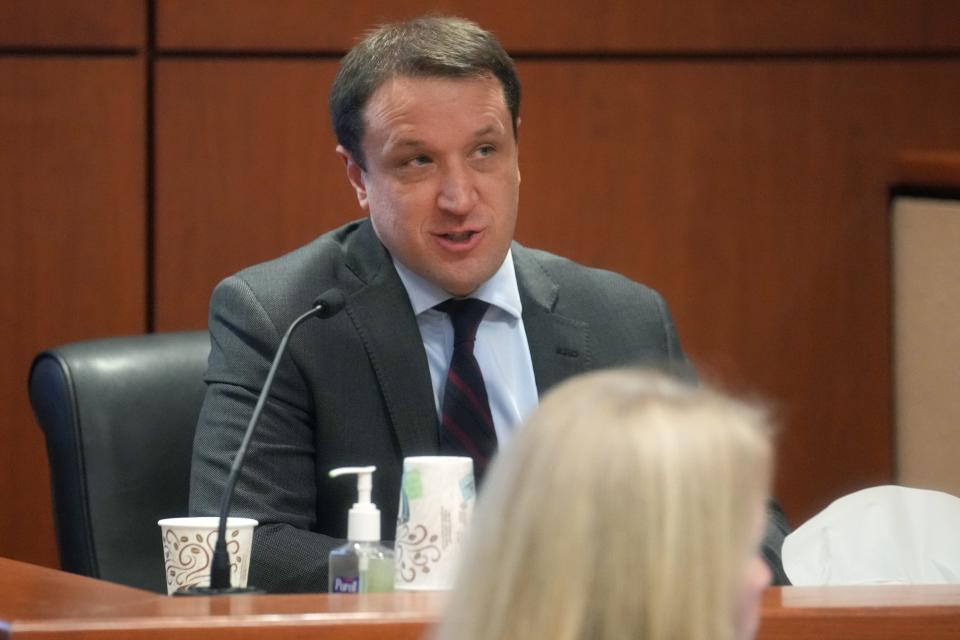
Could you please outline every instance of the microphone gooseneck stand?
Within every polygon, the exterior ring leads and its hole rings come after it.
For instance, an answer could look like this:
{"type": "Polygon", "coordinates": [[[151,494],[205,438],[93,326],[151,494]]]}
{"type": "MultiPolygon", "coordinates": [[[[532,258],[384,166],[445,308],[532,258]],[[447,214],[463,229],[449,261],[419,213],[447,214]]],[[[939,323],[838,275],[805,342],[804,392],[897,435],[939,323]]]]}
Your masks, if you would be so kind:
{"type": "Polygon", "coordinates": [[[211,564],[210,587],[196,586],[177,592],[178,595],[224,595],[244,593],[264,593],[254,586],[240,587],[231,586],[229,556],[226,545],[226,532],[227,520],[233,495],[254,430],[258,423],[279,365],[293,331],[306,320],[314,316],[324,319],[331,317],[339,312],[345,304],[344,296],[339,289],[330,289],[322,294],[316,299],[312,308],[295,319],[284,334],[279,345],[238,450],[231,467],[221,500],[219,514],[218,533],[211,564]]]}

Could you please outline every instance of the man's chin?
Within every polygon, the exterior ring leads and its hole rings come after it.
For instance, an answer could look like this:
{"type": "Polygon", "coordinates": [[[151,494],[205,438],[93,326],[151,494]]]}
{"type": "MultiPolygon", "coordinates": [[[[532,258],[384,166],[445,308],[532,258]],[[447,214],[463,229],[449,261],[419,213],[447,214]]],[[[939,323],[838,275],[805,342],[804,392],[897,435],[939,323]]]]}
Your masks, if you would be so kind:
{"type": "Polygon", "coordinates": [[[451,284],[447,285],[440,285],[446,292],[455,297],[466,297],[475,292],[479,286],[479,284],[474,285],[466,284],[451,284]]]}
{"type": "Polygon", "coordinates": [[[429,281],[454,296],[465,297],[475,292],[481,285],[492,277],[501,266],[503,258],[498,261],[493,261],[476,256],[470,256],[469,258],[453,261],[444,261],[440,269],[435,268],[427,274],[421,274],[429,281]]]}
{"type": "Polygon", "coordinates": [[[464,277],[464,273],[459,273],[449,277],[444,277],[439,281],[435,281],[443,290],[452,295],[458,297],[465,297],[475,292],[490,276],[482,278],[478,277],[464,277]]]}

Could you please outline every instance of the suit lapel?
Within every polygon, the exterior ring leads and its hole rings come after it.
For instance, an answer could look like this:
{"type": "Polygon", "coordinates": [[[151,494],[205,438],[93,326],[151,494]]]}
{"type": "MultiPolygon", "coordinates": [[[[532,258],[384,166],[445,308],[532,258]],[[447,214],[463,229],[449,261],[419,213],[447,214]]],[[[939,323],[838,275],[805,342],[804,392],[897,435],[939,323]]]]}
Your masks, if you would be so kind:
{"type": "Polygon", "coordinates": [[[347,244],[347,267],[366,285],[348,296],[346,310],[360,337],[378,381],[382,397],[399,445],[402,456],[434,454],[438,452],[438,422],[429,370],[420,332],[405,289],[390,261],[390,257],[375,236],[369,223],[363,223],[347,244]]]}
{"type": "Polygon", "coordinates": [[[523,310],[523,320],[531,355],[538,392],[542,395],[553,386],[567,378],[589,370],[591,363],[588,347],[589,327],[584,322],[563,316],[556,312],[556,305],[561,294],[559,285],[544,270],[530,251],[514,242],[513,249],[514,259],[523,310]]]}
{"type": "MultiPolygon", "coordinates": [[[[402,456],[435,454],[439,452],[438,423],[429,370],[418,326],[405,289],[391,263],[389,255],[376,237],[369,222],[365,220],[345,243],[346,266],[363,284],[348,294],[345,310],[358,332],[378,381],[382,397],[396,436],[402,456]]],[[[523,307],[523,317],[538,391],[541,395],[562,380],[591,369],[588,324],[555,312],[561,288],[544,270],[531,251],[514,242],[513,249],[519,290],[523,307]]]]}

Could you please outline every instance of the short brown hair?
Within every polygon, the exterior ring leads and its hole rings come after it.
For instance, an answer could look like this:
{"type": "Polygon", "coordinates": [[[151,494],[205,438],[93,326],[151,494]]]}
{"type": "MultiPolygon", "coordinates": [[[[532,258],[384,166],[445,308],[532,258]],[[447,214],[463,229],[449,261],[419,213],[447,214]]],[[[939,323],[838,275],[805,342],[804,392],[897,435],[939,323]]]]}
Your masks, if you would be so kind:
{"type": "Polygon", "coordinates": [[[408,21],[383,25],[370,32],[346,54],[342,60],[331,90],[329,104],[334,131],[339,144],[343,146],[360,166],[365,167],[361,144],[364,131],[363,110],[370,97],[385,81],[395,76],[465,78],[492,75],[500,81],[516,137],[520,103],[520,83],[512,60],[494,36],[471,21],[461,18],[431,15],[408,21]]]}

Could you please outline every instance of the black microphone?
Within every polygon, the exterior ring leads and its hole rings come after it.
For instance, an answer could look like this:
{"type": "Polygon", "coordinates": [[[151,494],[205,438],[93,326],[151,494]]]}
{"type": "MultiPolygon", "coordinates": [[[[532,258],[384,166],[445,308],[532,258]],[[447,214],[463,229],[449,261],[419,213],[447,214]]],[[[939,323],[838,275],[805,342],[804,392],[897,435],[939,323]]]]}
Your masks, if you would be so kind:
{"type": "Polygon", "coordinates": [[[284,354],[293,331],[306,320],[315,316],[322,319],[330,318],[340,312],[345,305],[345,297],[339,289],[334,288],[324,292],[313,302],[313,307],[292,322],[282,338],[236,455],[226,482],[220,505],[218,532],[211,564],[210,587],[194,587],[178,593],[185,593],[195,595],[213,595],[260,592],[256,587],[231,587],[229,557],[226,545],[226,525],[233,494],[248,447],[266,401],[281,359],[284,354]]]}

